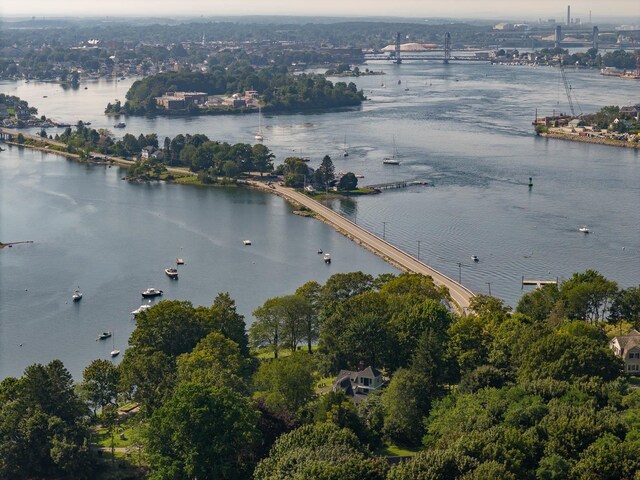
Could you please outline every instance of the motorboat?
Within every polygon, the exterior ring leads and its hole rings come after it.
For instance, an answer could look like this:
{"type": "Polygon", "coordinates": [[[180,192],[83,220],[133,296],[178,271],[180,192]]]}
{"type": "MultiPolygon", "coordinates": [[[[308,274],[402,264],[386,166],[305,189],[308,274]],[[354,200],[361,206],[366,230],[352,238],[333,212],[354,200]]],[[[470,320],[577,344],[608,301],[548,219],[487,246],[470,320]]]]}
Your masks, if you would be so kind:
{"type": "Polygon", "coordinates": [[[581,226],[578,230],[583,233],[587,234],[591,232],[587,226],[581,226]]]}
{"type": "Polygon", "coordinates": [[[161,296],[163,295],[163,291],[155,288],[149,288],[142,292],[141,291],[141,295],[146,298],[161,296]]]}
{"type": "Polygon", "coordinates": [[[76,289],[72,295],[72,298],[73,302],[78,302],[82,299],[83,295],[81,291],[78,289],[76,289]]]}
{"type": "Polygon", "coordinates": [[[144,304],[139,307],[131,312],[131,313],[134,317],[141,313],[146,311],[151,308],[151,305],[147,304],[144,304]]]}
{"type": "Polygon", "coordinates": [[[178,280],[178,271],[176,268],[170,267],[165,269],[164,270],[165,273],[169,278],[178,280]]]}
{"type": "Polygon", "coordinates": [[[113,334],[109,331],[105,332],[103,332],[98,335],[98,340],[104,340],[110,338],[112,335],[113,334]]]}
{"type": "Polygon", "coordinates": [[[329,264],[330,262],[331,264],[331,257],[329,253],[325,253],[323,257],[325,263],[329,264]]]}
{"type": "Polygon", "coordinates": [[[176,260],[176,264],[179,265],[184,265],[184,259],[180,258],[177,258],[176,260]]]}
{"type": "Polygon", "coordinates": [[[319,254],[323,254],[323,250],[322,249],[318,249],[317,253],[319,254]]]}
{"type": "Polygon", "coordinates": [[[251,240],[247,240],[249,239],[245,240],[244,239],[243,243],[245,246],[249,246],[253,244],[252,243],[251,240]]]}
{"type": "Polygon", "coordinates": [[[116,124],[115,123],[114,128],[124,128],[126,127],[126,123],[122,122],[120,122],[116,124]]]}
{"type": "Polygon", "coordinates": [[[474,255],[471,256],[472,261],[477,262],[475,263],[479,262],[479,260],[478,256],[474,255]]]}

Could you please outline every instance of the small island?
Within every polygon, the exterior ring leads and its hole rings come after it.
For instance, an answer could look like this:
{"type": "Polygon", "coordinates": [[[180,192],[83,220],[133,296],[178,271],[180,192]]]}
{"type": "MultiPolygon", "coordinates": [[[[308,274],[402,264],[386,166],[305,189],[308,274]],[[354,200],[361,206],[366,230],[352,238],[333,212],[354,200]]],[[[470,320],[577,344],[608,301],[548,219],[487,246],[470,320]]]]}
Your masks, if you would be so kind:
{"type": "Polygon", "coordinates": [[[621,147],[640,149],[640,103],[632,106],[606,106],[596,113],[583,115],[575,117],[562,114],[544,117],[537,117],[534,122],[536,134],[544,137],[621,147]]]}
{"type": "Polygon", "coordinates": [[[138,115],[151,114],[174,115],[224,114],[257,112],[261,109],[266,112],[294,112],[359,106],[365,98],[362,90],[358,90],[354,82],[330,82],[323,75],[306,73],[294,75],[275,67],[267,67],[259,69],[249,66],[232,69],[216,68],[206,73],[200,72],[172,72],[156,74],[135,82],[127,93],[124,105],[119,101],[107,105],[104,113],[138,115]]]}

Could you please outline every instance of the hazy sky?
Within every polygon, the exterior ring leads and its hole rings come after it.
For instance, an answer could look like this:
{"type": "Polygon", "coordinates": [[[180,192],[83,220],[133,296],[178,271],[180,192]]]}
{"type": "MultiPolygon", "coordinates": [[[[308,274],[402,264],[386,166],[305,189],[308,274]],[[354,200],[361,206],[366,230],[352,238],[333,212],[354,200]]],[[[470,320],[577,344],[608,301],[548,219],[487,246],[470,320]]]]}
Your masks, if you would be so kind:
{"type": "Polygon", "coordinates": [[[594,22],[603,17],[628,17],[628,23],[637,23],[640,19],[640,0],[575,0],[570,2],[554,0],[363,0],[322,0],[318,1],[300,0],[189,0],[180,1],[168,0],[0,0],[0,15],[59,16],[118,16],[141,15],[147,16],[226,15],[288,15],[365,16],[384,15],[422,18],[426,17],[493,18],[532,20],[552,18],[565,20],[567,3],[571,5],[571,16],[581,18],[583,22],[588,21],[590,10],[594,22]]]}

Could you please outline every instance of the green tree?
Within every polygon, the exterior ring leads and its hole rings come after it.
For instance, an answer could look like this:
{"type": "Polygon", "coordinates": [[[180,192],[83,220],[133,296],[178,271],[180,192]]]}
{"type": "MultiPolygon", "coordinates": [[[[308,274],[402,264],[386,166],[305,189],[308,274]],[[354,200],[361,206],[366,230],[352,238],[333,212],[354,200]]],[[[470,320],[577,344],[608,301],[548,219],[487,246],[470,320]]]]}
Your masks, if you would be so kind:
{"type": "Polygon", "coordinates": [[[243,394],[247,389],[244,378],[247,372],[247,366],[245,358],[243,357],[237,344],[218,332],[212,332],[200,341],[191,352],[180,355],[177,360],[178,383],[199,383],[214,387],[226,387],[243,394]]]}
{"type": "Polygon", "coordinates": [[[422,411],[419,404],[421,378],[417,378],[409,369],[397,369],[389,385],[382,395],[382,401],[385,413],[383,431],[385,435],[393,441],[405,445],[418,445],[423,434],[423,416],[427,413],[422,411]]]}
{"type": "Polygon", "coordinates": [[[321,287],[319,283],[314,281],[308,281],[296,290],[295,294],[307,300],[307,302],[310,308],[306,309],[303,327],[303,337],[307,342],[308,352],[312,354],[312,343],[318,340],[319,332],[319,317],[318,313],[320,300],[320,291],[321,287]]]}
{"type": "Polygon", "coordinates": [[[329,187],[330,183],[334,181],[335,177],[335,168],[331,159],[329,155],[325,155],[322,160],[321,164],[316,170],[314,174],[314,182],[321,188],[325,189],[329,187]]]}
{"type": "Polygon", "coordinates": [[[81,387],[85,397],[95,413],[98,409],[102,409],[107,405],[116,403],[118,393],[119,375],[118,368],[109,360],[98,359],[91,362],[83,371],[83,379],[81,387]]]}
{"type": "Polygon", "coordinates": [[[338,189],[341,191],[351,191],[356,189],[358,181],[357,177],[351,172],[346,172],[340,179],[338,183],[338,189]]]}
{"type": "Polygon", "coordinates": [[[304,426],[283,435],[276,441],[267,458],[260,461],[252,477],[256,480],[273,480],[287,478],[327,480],[384,480],[388,466],[384,460],[373,458],[369,452],[352,432],[345,428],[341,429],[330,423],[321,424],[304,426]]]}
{"type": "Polygon", "coordinates": [[[315,383],[314,372],[315,368],[313,362],[312,357],[305,353],[297,352],[286,358],[272,360],[261,365],[255,375],[253,381],[257,396],[263,398],[268,408],[275,412],[287,412],[294,415],[313,397],[315,383]]]}
{"type": "Polygon", "coordinates": [[[146,443],[146,450],[152,470],[150,479],[235,479],[242,478],[250,471],[253,460],[253,451],[259,440],[257,428],[258,414],[243,397],[228,389],[211,387],[198,384],[183,384],[178,386],[172,398],[151,416],[146,443]]]}
{"type": "Polygon", "coordinates": [[[563,300],[567,314],[570,319],[579,319],[593,322],[605,319],[611,302],[615,297],[618,291],[616,282],[608,280],[598,272],[593,270],[588,270],[583,273],[574,273],[572,277],[561,285],[560,295],[563,300]]]}
{"type": "Polygon", "coordinates": [[[254,167],[260,172],[260,176],[262,176],[264,172],[268,172],[273,170],[273,160],[275,156],[267,147],[259,143],[254,145],[252,149],[253,163],[254,167]]]}

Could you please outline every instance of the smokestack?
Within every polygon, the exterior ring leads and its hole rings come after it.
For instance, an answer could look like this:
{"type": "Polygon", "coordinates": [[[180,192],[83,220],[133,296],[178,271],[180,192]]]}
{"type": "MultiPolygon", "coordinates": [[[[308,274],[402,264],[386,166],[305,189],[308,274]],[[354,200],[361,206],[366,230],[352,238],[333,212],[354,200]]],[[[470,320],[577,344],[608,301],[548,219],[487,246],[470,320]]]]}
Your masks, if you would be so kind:
{"type": "Polygon", "coordinates": [[[566,25],[569,26],[570,26],[570,5],[568,5],[567,8],[567,16],[566,25]]]}

